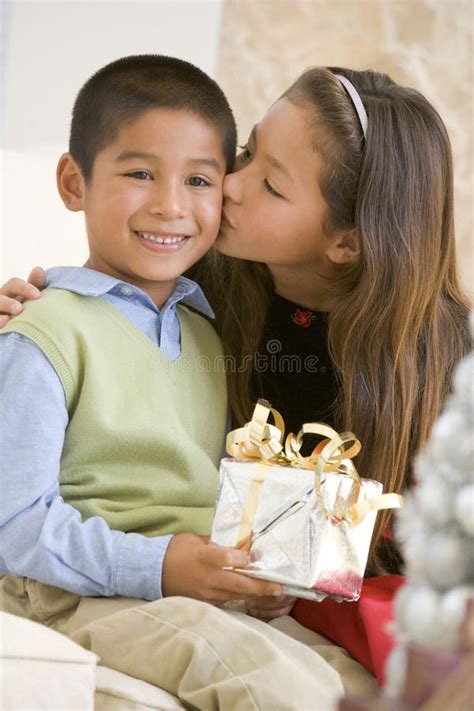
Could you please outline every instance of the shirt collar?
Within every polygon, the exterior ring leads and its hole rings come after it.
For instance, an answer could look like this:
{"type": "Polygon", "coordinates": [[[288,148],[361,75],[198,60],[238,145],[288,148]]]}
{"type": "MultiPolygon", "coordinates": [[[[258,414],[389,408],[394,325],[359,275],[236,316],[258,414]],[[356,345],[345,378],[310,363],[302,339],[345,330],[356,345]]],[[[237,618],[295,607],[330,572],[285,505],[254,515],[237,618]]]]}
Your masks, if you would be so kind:
{"type": "MultiPolygon", "coordinates": [[[[125,285],[131,287],[136,295],[140,295],[154,307],[158,312],[160,311],[145,292],[138,287],[103,273],[83,267],[54,267],[46,270],[47,286],[51,288],[65,289],[86,296],[101,296],[108,293],[117,291],[117,287],[125,285]]],[[[177,278],[175,288],[165,305],[164,309],[180,302],[193,308],[209,318],[215,318],[214,313],[199,285],[189,278],[181,276],[177,278]]]]}

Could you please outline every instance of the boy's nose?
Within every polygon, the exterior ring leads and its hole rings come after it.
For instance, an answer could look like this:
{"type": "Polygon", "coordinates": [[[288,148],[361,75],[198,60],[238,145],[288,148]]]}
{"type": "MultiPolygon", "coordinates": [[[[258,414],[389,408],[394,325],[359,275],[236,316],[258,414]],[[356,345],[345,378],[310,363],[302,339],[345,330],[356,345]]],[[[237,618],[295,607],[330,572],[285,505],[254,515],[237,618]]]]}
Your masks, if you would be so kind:
{"type": "Polygon", "coordinates": [[[186,213],[186,209],[184,196],[177,190],[173,189],[161,190],[155,193],[150,203],[149,208],[150,213],[162,216],[164,219],[169,220],[184,217],[186,213]]]}

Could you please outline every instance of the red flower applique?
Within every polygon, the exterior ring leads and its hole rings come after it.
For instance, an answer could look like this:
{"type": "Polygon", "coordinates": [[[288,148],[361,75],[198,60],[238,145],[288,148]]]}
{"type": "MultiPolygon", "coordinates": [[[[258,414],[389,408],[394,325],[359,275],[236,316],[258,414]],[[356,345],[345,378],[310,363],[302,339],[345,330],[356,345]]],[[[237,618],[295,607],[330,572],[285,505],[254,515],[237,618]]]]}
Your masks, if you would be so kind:
{"type": "Polygon", "coordinates": [[[295,313],[291,317],[293,322],[298,325],[306,328],[310,326],[312,321],[315,319],[315,315],[313,311],[297,308],[295,313]]]}

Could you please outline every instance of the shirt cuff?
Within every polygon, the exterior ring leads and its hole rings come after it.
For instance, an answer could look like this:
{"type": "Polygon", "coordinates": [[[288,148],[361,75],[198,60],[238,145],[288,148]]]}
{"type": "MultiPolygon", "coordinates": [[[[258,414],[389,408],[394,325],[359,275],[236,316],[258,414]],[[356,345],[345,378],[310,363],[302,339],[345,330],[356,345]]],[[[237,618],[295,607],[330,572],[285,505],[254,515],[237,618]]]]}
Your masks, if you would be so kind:
{"type": "Polygon", "coordinates": [[[172,535],[165,535],[157,537],[148,538],[142,535],[134,533],[126,533],[119,543],[116,557],[114,577],[114,587],[118,595],[126,597],[135,597],[151,601],[162,598],[162,572],[163,560],[172,535]]]}

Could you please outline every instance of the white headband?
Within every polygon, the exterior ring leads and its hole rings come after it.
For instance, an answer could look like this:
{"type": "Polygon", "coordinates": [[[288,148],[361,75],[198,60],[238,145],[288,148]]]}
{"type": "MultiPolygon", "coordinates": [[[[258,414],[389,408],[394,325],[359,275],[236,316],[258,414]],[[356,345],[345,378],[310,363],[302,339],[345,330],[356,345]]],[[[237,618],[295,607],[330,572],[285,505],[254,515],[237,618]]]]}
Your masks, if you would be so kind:
{"type": "Polygon", "coordinates": [[[343,85],[350,97],[359,119],[365,139],[368,125],[368,117],[362,101],[359,94],[354,86],[347,77],[339,74],[333,75],[338,78],[343,85]]]}

